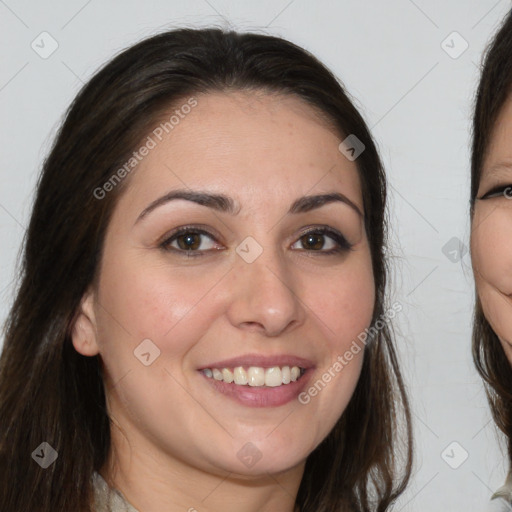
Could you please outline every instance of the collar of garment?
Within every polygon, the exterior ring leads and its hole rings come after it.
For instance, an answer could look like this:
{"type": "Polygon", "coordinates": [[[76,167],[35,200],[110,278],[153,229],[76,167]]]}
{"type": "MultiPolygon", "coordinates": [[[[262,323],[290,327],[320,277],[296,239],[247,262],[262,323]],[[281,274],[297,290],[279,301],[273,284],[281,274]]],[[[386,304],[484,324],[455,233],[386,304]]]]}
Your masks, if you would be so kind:
{"type": "Polygon", "coordinates": [[[505,484],[494,493],[491,499],[502,498],[511,503],[512,503],[512,470],[508,475],[505,484]]]}
{"type": "Polygon", "coordinates": [[[110,488],[107,483],[98,472],[94,472],[92,476],[92,483],[94,491],[95,509],[94,507],[95,512],[138,512],[125,498],[119,490],[110,488]]]}

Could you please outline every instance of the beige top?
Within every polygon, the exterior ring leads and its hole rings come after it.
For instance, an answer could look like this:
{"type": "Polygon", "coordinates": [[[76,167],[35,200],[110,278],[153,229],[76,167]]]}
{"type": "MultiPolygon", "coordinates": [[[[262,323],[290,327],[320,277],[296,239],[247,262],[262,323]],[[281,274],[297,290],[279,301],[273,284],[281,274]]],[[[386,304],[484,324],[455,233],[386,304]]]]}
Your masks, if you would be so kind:
{"type": "Polygon", "coordinates": [[[512,472],[510,472],[507,477],[505,484],[493,494],[491,503],[489,507],[488,512],[512,512],[512,472]]]}
{"type": "Polygon", "coordinates": [[[98,472],[94,472],[92,478],[92,482],[94,490],[95,508],[94,507],[95,512],[138,512],[124,497],[120,491],[116,489],[111,489],[106,482],[98,472]]]}

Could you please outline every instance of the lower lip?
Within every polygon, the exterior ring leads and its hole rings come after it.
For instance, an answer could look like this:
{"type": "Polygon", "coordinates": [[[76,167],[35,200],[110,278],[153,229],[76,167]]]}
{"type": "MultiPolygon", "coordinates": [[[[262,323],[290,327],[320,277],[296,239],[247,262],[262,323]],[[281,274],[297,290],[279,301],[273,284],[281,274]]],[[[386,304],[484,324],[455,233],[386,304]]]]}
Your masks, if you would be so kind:
{"type": "Polygon", "coordinates": [[[298,396],[306,386],[312,372],[312,368],[308,368],[297,381],[275,387],[240,385],[217,380],[207,377],[201,372],[202,375],[215,390],[243,405],[251,407],[275,407],[284,405],[298,398],[298,396]]]}

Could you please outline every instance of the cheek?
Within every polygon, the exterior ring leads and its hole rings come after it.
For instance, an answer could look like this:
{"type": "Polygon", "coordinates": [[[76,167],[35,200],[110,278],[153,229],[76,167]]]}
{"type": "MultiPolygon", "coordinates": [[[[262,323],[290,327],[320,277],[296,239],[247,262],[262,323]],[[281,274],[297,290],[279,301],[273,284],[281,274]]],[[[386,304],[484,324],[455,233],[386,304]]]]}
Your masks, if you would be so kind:
{"type": "Polygon", "coordinates": [[[150,339],[161,352],[161,362],[167,358],[173,358],[185,354],[203,334],[211,317],[213,291],[225,272],[220,269],[210,271],[178,268],[178,267],[150,264],[146,261],[117,260],[113,265],[106,261],[103,269],[99,299],[101,305],[99,317],[100,331],[100,342],[105,341],[102,351],[105,357],[115,351],[115,356],[127,363],[126,358],[133,357],[133,352],[143,340],[150,339]]]}
{"type": "Polygon", "coordinates": [[[483,281],[479,288],[479,296],[484,314],[486,318],[502,343],[509,360],[512,362],[512,298],[504,295],[495,288],[483,281]]]}
{"type": "Polygon", "coordinates": [[[311,309],[311,318],[315,318],[316,334],[320,336],[325,349],[325,359],[314,377],[299,398],[299,402],[309,408],[309,428],[315,443],[323,439],[334,426],[347,407],[359,379],[364,355],[364,338],[360,336],[370,326],[374,307],[375,289],[370,256],[361,255],[349,264],[340,268],[339,272],[334,273],[320,280],[308,279],[305,291],[306,303],[311,309]]]}
{"type": "Polygon", "coordinates": [[[346,267],[341,267],[340,272],[325,278],[320,286],[315,286],[314,282],[310,280],[305,296],[311,308],[322,321],[324,327],[326,339],[330,340],[332,345],[340,350],[370,324],[374,307],[375,289],[370,256],[366,254],[362,254],[346,267]]]}
{"type": "Polygon", "coordinates": [[[473,224],[471,243],[472,260],[477,290],[484,314],[494,330],[501,340],[510,360],[512,355],[510,345],[512,341],[512,241],[509,235],[512,231],[512,210],[499,207],[476,210],[473,224]]]}
{"type": "Polygon", "coordinates": [[[373,282],[364,283],[364,276],[362,280],[354,280],[352,284],[345,279],[339,288],[335,288],[335,282],[330,283],[330,288],[323,291],[309,294],[312,305],[311,309],[318,319],[317,326],[321,330],[324,338],[329,343],[329,351],[334,357],[343,353],[353,340],[369,326],[372,318],[374,302],[374,291],[373,282]]]}
{"type": "Polygon", "coordinates": [[[350,397],[359,377],[364,353],[364,342],[366,338],[360,335],[367,332],[373,316],[375,293],[375,287],[370,255],[362,252],[347,265],[341,265],[339,271],[326,276],[322,280],[307,277],[304,289],[304,301],[307,305],[311,319],[315,327],[314,333],[325,347],[325,359],[320,370],[324,377],[330,381],[329,376],[324,374],[329,372],[334,375],[330,386],[331,391],[325,394],[325,398],[332,394],[336,395],[335,403],[337,403],[332,412],[340,413],[350,397]],[[341,362],[341,366],[332,367],[335,361],[341,362]]]}
{"type": "Polygon", "coordinates": [[[473,267],[478,289],[484,281],[508,296],[512,293],[512,236],[512,209],[497,207],[493,209],[483,207],[476,210],[472,229],[471,246],[473,267]]]}

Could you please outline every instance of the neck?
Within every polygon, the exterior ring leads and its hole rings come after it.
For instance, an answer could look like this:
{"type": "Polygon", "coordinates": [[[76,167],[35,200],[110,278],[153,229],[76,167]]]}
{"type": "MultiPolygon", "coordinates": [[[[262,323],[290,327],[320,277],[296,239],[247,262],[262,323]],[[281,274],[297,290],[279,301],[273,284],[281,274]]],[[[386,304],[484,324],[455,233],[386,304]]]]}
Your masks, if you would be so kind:
{"type": "Polygon", "coordinates": [[[140,512],[159,512],[163,510],[170,512],[211,512],[221,510],[225,512],[269,512],[277,510],[284,512],[294,512],[295,508],[295,501],[303,474],[305,463],[277,474],[241,475],[220,470],[207,471],[193,466],[168,454],[164,454],[146,441],[139,439],[134,443],[132,438],[129,447],[126,439],[113,428],[111,448],[107,462],[99,472],[110,486],[122,492],[127,501],[140,512]]]}

